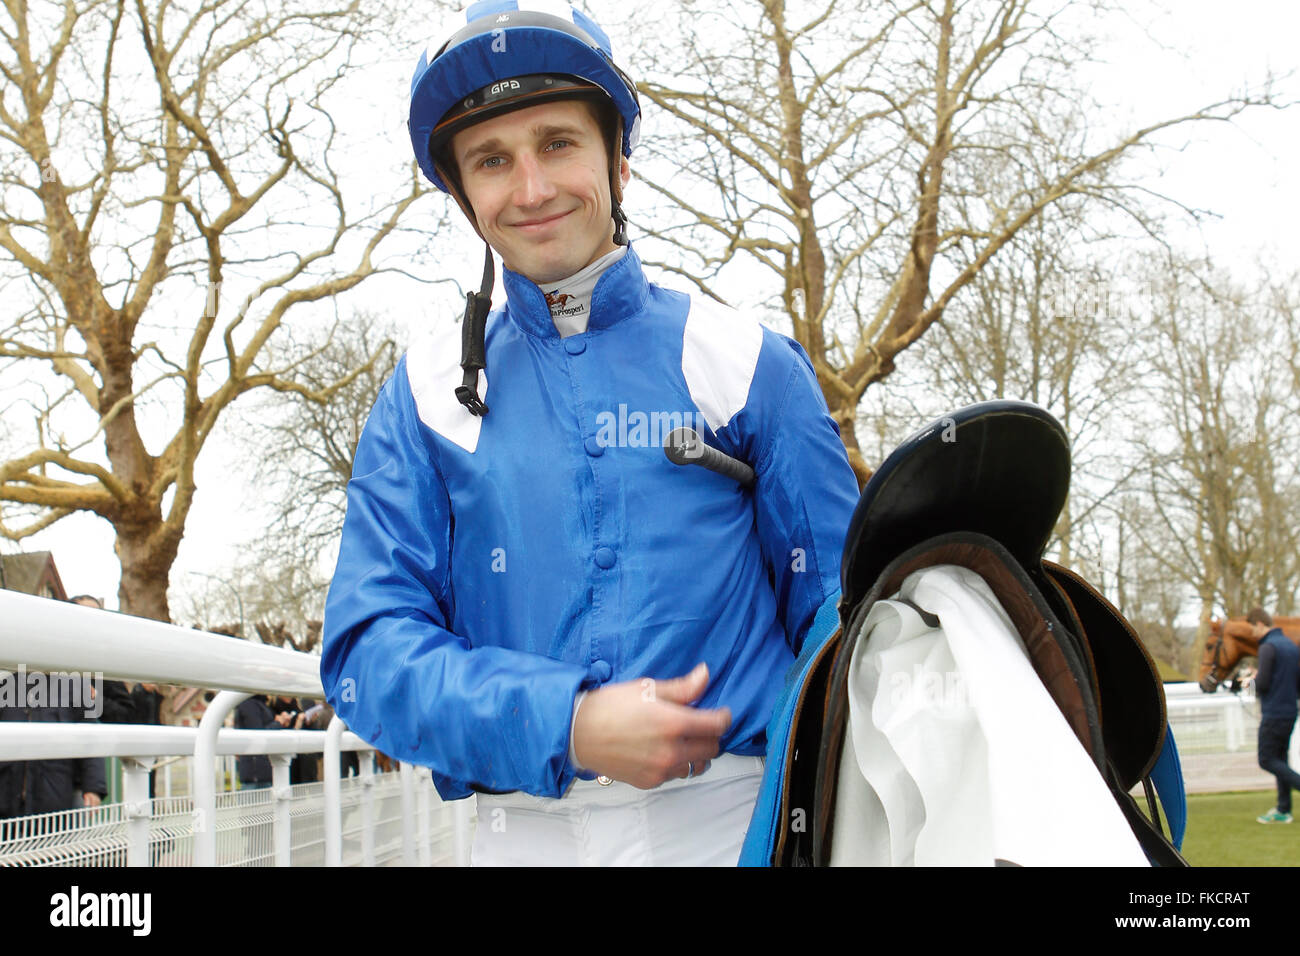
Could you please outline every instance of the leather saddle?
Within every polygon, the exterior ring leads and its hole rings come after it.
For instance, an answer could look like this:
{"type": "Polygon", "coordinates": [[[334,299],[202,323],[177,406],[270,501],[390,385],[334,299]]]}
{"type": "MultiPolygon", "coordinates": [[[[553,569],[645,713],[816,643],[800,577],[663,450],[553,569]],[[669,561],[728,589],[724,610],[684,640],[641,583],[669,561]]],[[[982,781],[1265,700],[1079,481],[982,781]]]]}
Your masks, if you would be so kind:
{"type": "Polygon", "coordinates": [[[1032,667],[1101,776],[1149,860],[1157,865],[1186,865],[1163,831],[1149,778],[1168,737],[1165,699],[1156,667],[1126,618],[1078,574],[1042,558],[1070,486],[1070,450],[1065,430],[1048,412],[1027,402],[999,401],[967,406],[929,424],[893,451],[865,488],[848,529],[842,563],[837,628],[824,607],[795,666],[769,730],[768,773],[742,857],[742,865],[827,865],[833,844],[837,780],[848,715],[847,672],[869,611],[878,600],[893,597],[908,574],[935,565],[957,565],[975,571],[992,589],[1025,644],[1032,667]],[[1143,782],[1151,816],[1144,815],[1129,793],[1143,782]]]}

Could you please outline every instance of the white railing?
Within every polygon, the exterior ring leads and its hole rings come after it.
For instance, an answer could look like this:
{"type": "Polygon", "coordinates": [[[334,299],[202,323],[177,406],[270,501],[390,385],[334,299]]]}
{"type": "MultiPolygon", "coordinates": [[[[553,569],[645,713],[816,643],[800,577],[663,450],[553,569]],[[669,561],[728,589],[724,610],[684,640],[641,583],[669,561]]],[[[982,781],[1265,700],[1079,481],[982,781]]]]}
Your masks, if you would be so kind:
{"type": "Polygon", "coordinates": [[[473,820],[470,801],[441,802],[427,770],[403,764],[398,774],[374,774],[369,744],[349,732],[336,716],[326,732],[234,730],[222,726],[231,709],[255,693],[323,697],[318,657],[152,621],[0,590],[0,670],[72,673],[138,681],[220,689],[197,728],[70,723],[0,723],[0,761],[119,756],[125,771],[124,800],[120,803],[0,821],[0,865],[294,865],[467,864],[473,820]],[[250,753],[271,758],[271,788],[218,793],[217,769],[220,758],[250,753]],[[149,799],[147,779],[157,757],[192,755],[193,796],[149,799]],[[323,782],[289,786],[289,764],[293,754],[324,753],[323,782]],[[359,777],[339,780],[341,751],[364,751],[359,777]]]}
{"type": "MultiPolygon", "coordinates": [[[[1196,683],[1165,684],[1167,715],[1179,750],[1187,792],[1219,792],[1233,790],[1271,789],[1276,779],[1261,769],[1257,762],[1257,737],[1259,721],[1259,705],[1250,686],[1235,695],[1223,687],[1213,694],[1204,694],[1196,683]]],[[[1300,735],[1293,735],[1289,757],[1292,767],[1300,766],[1300,735]]]]}

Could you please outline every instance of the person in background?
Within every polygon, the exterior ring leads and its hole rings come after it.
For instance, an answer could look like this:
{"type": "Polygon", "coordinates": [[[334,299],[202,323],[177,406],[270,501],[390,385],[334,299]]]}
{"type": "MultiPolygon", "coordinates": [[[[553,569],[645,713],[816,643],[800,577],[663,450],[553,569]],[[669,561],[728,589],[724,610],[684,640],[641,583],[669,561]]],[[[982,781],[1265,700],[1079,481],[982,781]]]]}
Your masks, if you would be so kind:
{"type": "MultiPolygon", "coordinates": [[[[256,695],[245,700],[237,707],[235,715],[235,727],[239,729],[276,730],[290,727],[301,729],[303,715],[285,709],[277,713],[273,710],[266,696],[256,695]]],[[[272,781],[270,758],[261,755],[242,755],[238,758],[237,771],[242,790],[270,788],[272,781]]]]}
{"type": "Polygon", "coordinates": [[[1255,607],[1246,615],[1254,637],[1259,640],[1258,669],[1255,679],[1256,692],[1261,712],[1258,734],[1258,760],[1261,768],[1276,777],[1277,800],[1276,807],[1256,818],[1263,824],[1292,823],[1292,789],[1300,789],[1300,776],[1288,763],[1287,756],[1298,711],[1297,699],[1300,694],[1300,648],[1285,636],[1281,629],[1273,626],[1272,617],[1260,607],[1255,607]]]}
{"type": "MultiPolygon", "coordinates": [[[[135,723],[135,707],[126,683],[122,681],[104,681],[100,690],[103,695],[100,721],[104,723],[113,723],[124,724],[135,723]]],[[[104,605],[100,599],[88,594],[80,594],[69,599],[70,603],[102,611],[104,605]]]]}
{"type": "MultiPolygon", "coordinates": [[[[98,807],[107,793],[105,759],[101,757],[88,758],[0,762],[0,819],[87,807],[98,807]]],[[[15,686],[12,693],[0,694],[0,722],[33,722],[81,723],[95,720],[91,699],[66,683],[78,678],[66,676],[55,678],[28,671],[25,686],[15,686]],[[34,689],[39,686],[44,692],[37,697],[34,689]]],[[[11,674],[0,679],[14,680],[11,674]]],[[[94,692],[93,684],[88,683],[90,692],[94,692]]]]}
{"type": "MultiPolygon", "coordinates": [[[[164,698],[156,683],[136,682],[130,687],[123,681],[109,680],[102,682],[102,713],[99,719],[101,723],[141,725],[160,725],[164,698]]],[[[103,611],[103,601],[87,593],[71,597],[70,602],[81,606],[103,611]]],[[[155,797],[156,772],[151,770],[149,778],[149,798],[155,797]]]]}
{"type": "MultiPolygon", "coordinates": [[[[326,702],[322,701],[313,703],[304,700],[304,705],[309,704],[305,713],[304,730],[327,731],[335,713],[333,708],[326,702]]],[[[340,751],[340,778],[360,775],[360,764],[357,751],[344,750],[340,751]]],[[[320,759],[318,779],[323,779],[323,754],[317,754],[312,756],[320,759]]],[[[371,759],[368,754],[366,759],[371,759]]]]}
{"type": "MultiPolygon", "coordinates": [[[[282,714],[287,714],[295,729],[312,729],[309,725],[311,718],[309,711],[311,701],[300,701],[296,698],[284,695],[278,695],[270,702],[270,708],[277,718],[282,714]]],[[[318,753],[295,755],[290,766],[290,785],[317,781],[319,776],[317,763],[323,755],[318,753]]]]}

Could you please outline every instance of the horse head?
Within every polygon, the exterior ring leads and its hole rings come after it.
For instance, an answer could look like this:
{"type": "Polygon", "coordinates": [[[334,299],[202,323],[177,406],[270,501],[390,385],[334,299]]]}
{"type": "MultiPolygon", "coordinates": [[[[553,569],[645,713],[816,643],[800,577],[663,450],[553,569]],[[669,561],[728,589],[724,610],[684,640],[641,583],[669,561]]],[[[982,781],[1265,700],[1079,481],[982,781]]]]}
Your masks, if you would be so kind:
{"type": "Polygon", "coordinates": [[[1252,627],[1243,617],[1225,620],[1213,619],[1210,623],[1210,635],[1207,640],[1201,662],[1198,683],[1204,693],[1214,693],[1219,684],[1230,677],[1243,657],[1256,655],[1258,651],[1258,641],[1253,635],[1252,627]]]}
{"type": "Polygon", "coordinates": [[[1214,618],[1210,623],[1210,634],[1204,648],[1198,680],[1200,688],[1204,693],[1213,693],[1226,674],[1225,666],[1220,663],[1225,651],[1225,638],[1223,632],[1223,622],[1214,618]]]}

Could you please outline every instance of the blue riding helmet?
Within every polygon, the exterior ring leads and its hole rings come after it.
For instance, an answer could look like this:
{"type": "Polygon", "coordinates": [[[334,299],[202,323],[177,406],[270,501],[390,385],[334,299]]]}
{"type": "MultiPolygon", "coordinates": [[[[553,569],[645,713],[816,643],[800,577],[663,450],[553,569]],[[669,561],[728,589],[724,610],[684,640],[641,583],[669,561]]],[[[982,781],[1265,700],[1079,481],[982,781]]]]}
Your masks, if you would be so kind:
{"type": "MultiPolygon", "coordinates": [[[[465,23],[436,48],[433,40],[422,54],[412,80],[409,127],[415,154],[424,175],[442,191],[455,195],[477,231],[472,209],[454,169],[447,170],[452,182],[444,181],[437,157],[457,130],[508,112],[560,99],[591,98],[612,104],[618,115],[621,143],[609,135],[611,211],[615,244],[626,245],[626,219],[619,202],[617,151],[628,157],[639,139],[641,113],[634,83],[612,62],[610,38],[588,15],[557,0],[480,0],[464,11],[465,23]]],[[[463,382],[456,390],[457,399],[474,415],[485,416],[489,411],[478,392],[478,375],[485,367],[485,327],[495,275],[491,249],[485,244],[484,272],[479,293],[467,293],[462,350],[463,382]]]]}
{"type": "Polygon", "coordinates": [[[443,192],[452,192],[435,163],[435,155],[457,130],[499,114],[553,100],[588,96],[611,101],[621,119],[623,155],[629,157],[639,138],[641,113],[634,83],[612,62],[610,39],[595,21],[577,8],[545,0],[481,0],[464,10],[465,24],[443,42],[433,41],[421,56],[412,80],[409,127],[415,154],[424,175],[443,192]]]}

